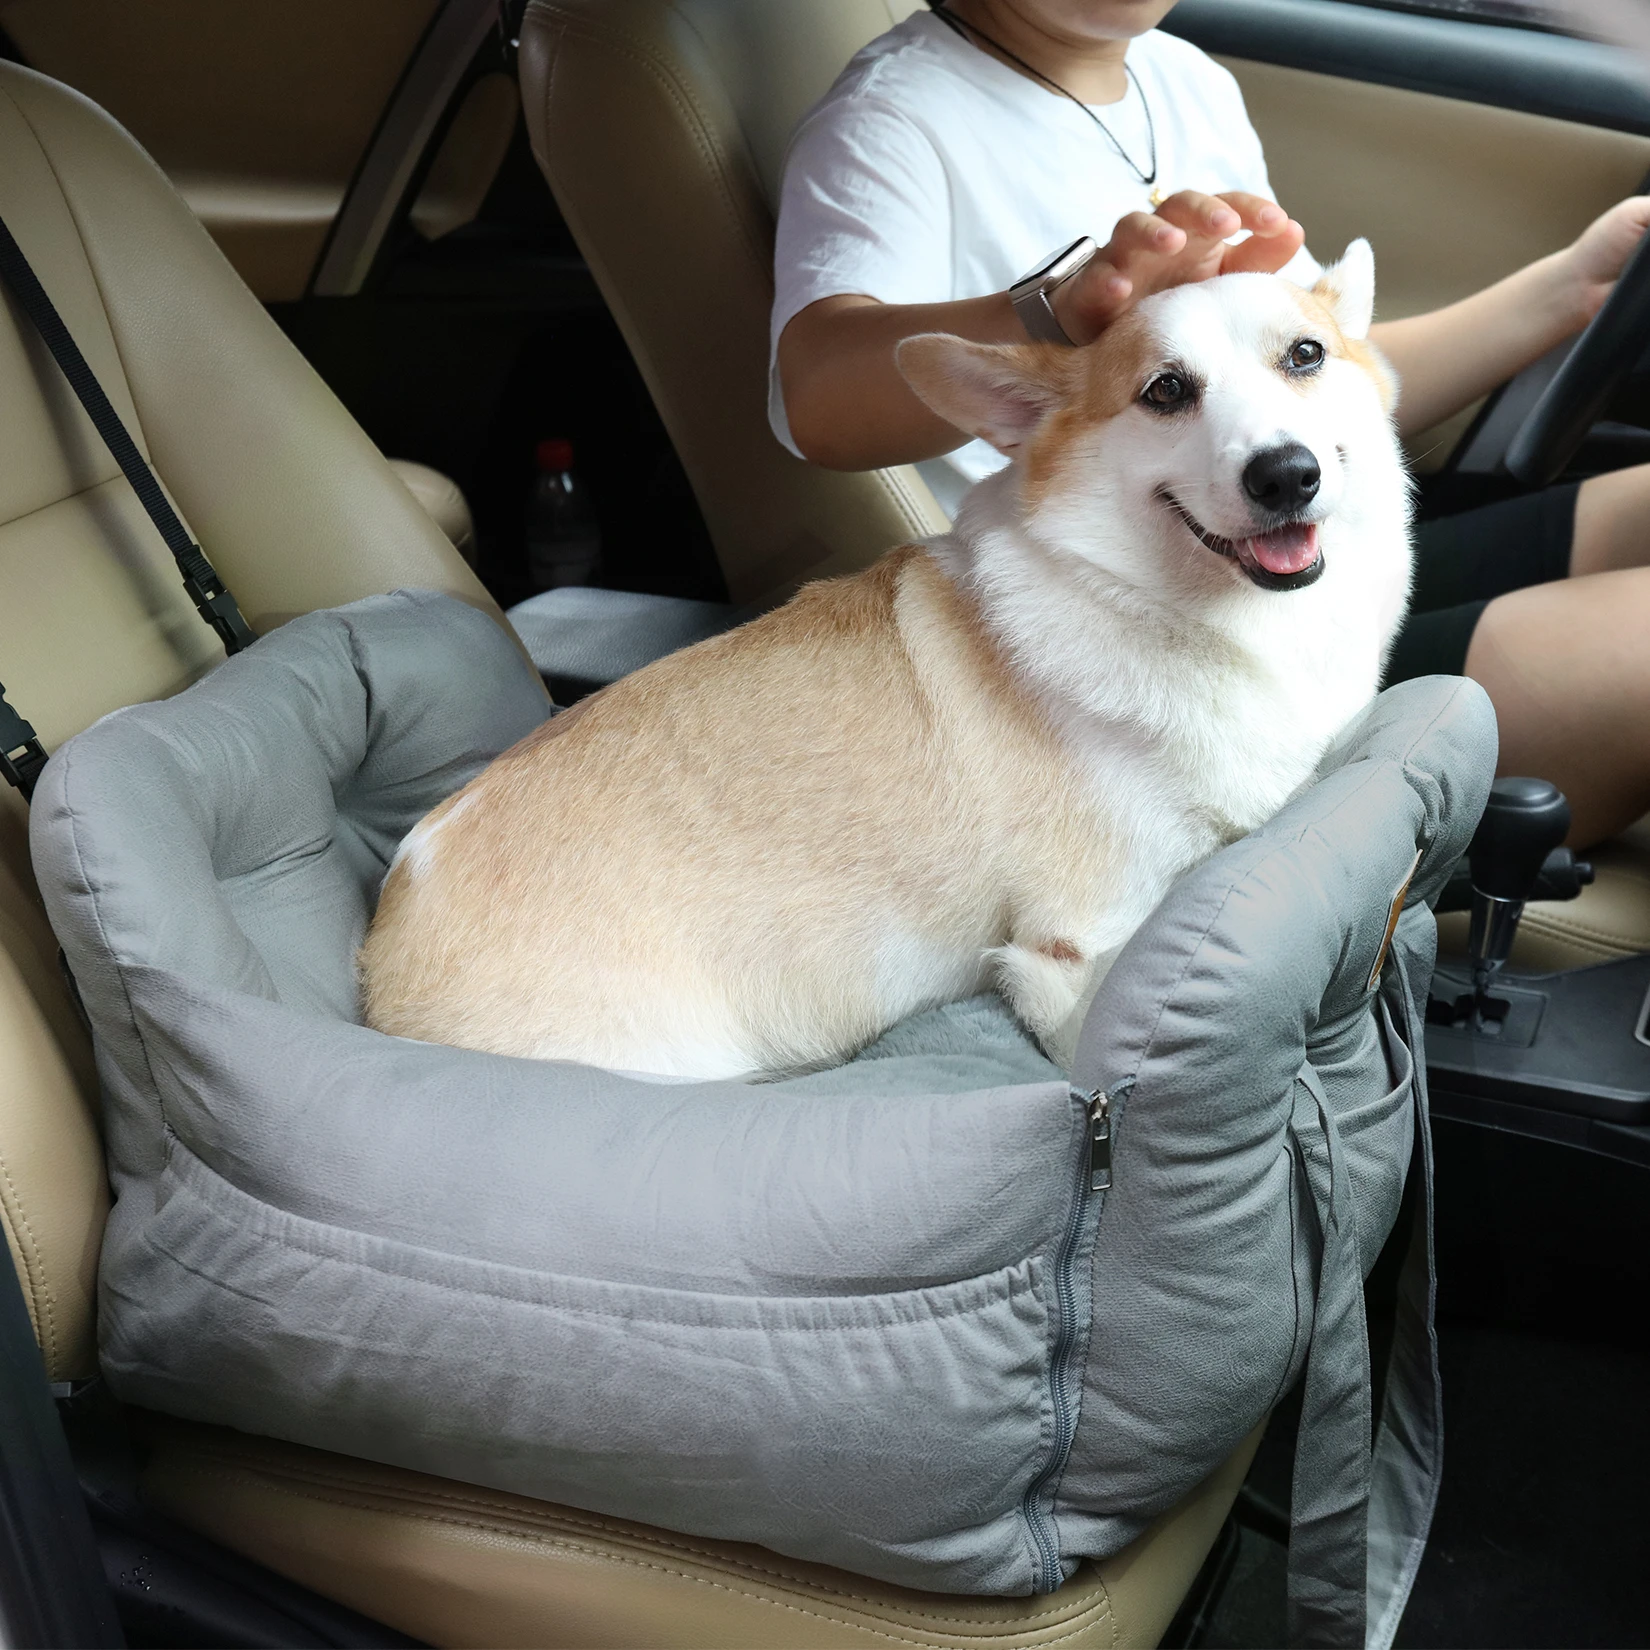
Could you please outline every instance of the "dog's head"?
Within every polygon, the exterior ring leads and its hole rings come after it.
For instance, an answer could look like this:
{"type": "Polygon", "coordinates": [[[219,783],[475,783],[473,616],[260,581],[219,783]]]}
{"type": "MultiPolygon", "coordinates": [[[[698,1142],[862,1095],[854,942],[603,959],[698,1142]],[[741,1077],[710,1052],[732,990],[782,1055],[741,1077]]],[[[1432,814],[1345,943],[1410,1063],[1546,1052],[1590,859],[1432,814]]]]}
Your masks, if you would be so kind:
{"type": "Polygon", "coordinates": [[[1021,523],[1037,537],[1094,563],[1125,583],[1194,602],[1246,591],[1290,592],[1311,586],[1369,530],[1395,528],[1401,545],[1407,494],[1391,420],[1396,380],[1366,338],[1373,309],[1373,256],[1362,239],[1308,291],[1276,276],[1240,274],[1176,288],[1150,297],[1086,349],[1030,345],[985,346],[938,334],[910,338],[899,347],[899,367],[918,394],[941,416],[1016,459],[1021,523]]]}

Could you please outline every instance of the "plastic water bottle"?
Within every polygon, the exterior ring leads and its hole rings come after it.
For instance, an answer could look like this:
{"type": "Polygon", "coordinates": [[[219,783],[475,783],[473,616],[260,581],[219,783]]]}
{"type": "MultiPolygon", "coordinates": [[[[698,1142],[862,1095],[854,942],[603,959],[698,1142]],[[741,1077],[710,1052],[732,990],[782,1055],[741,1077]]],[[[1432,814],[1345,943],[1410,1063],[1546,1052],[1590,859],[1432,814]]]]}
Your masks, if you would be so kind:
{"type": "Polygon", "coordinates": [[[529,579],[537,590],[590,584],[599,572],[601,546],[599,529],[585,487],[575,474],[573,444],[562,437],[540,440],[535,450],[536,475],[526,514],[526,544],[529,579]]]}

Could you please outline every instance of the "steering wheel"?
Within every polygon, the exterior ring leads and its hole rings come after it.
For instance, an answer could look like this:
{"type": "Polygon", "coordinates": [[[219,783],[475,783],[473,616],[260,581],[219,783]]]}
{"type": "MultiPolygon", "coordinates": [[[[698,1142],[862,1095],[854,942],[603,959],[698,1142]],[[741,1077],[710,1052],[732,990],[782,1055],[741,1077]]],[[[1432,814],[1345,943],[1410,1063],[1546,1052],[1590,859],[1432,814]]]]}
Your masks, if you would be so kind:
{"type": "Polygon", "coordinates": [[[1637,362],[1650,333],[1650,236],[1648,232],[1641,240],[1602,308],[1593,318],[1509,442],[1504,457],[1505,468],[1515,479],[1529,487],[1545,487],[1560,475],[1583,442],[1611,393],[1637,362]]]}

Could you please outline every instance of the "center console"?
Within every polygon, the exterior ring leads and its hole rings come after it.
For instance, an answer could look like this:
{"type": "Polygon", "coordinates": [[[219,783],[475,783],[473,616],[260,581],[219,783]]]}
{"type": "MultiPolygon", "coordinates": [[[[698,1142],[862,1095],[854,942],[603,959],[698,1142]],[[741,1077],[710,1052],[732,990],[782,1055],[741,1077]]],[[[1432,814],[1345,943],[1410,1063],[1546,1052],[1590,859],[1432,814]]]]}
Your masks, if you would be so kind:
{"type": "Polygon", "coordinates": [[[1466,862],[1439,900],[1439,910],[1471,908],[1468,956],[1439,959],[1427,1012],[1427,1066],[1434,1115],[1573,1145],[1650,1167],[1650,954],[1557,973],[1521,973],[1507,961],[1527,900],[1574,897],[1591,878],[1591,869],[1560,845],[1569,825],[1569,807],[1561,793],[1544,781],[1509,777],[1496,782],[1466,862]]]}

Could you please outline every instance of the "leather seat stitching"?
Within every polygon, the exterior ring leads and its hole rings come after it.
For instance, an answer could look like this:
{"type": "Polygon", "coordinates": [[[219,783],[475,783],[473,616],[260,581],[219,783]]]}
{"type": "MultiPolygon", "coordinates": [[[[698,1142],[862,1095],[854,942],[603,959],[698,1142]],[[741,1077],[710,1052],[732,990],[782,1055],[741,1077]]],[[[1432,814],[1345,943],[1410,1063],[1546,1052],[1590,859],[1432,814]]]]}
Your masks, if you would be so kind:
{"type": "Polygon", "coordinates": [[[1582,851],[1585,857],[1594,858],[1597,865],[1614,875],[1618,874],[1642,882],[1650,877],[1650,843],[1643,844],[1620,837],[1599,842],[1591,851],[1582,851]]]}
{"type": "MultiPolygon", "coordinates": [[[[404,1491],[394,1487],[363,1485],[341,1474],[333,1476],[239,1462],[237,1458],[204,1451],[199,1453],[219,1463],[222,1475],[254,1476],[284,1480],[300,1486],[307,1481],[346,1494],[353,1490],[360,1494],[415,1504],[424,1499],[498,1515],[498,1521],[488,1528],[502,1528],[504,1519],[516,1518],[526,1525],[531,1515],[517,1513],[481,1498],[436,1490],[404,1491]]],[[[597,1518],[581,1518],[575,1509],[559,1509],[553,1517],[575,1528],[695,1556],[729,1567],[771,1577],[786,1584],[866,1604],[873,1608],[883,1608],[883,1602],[747,1561],[659,1534],[643,1535],[597,1518]]],[[[919,1619],[965,1623],[971,1618],[943,1616],[898,1605],[886,1606],[919,1619]]],[[[1070,1604],[1019,1619],[1030,1621],[1068,1613],[1070,1604]]]]}
{"type": "MultiPolygon", "coordinates": [[[[395,1487],[364,1485],[341,1474],[329,1475],[315,1471],[248,1463],[231,1454],[198,1449],[199,1456],[216,1464],[215,1476],[233,1481],[270,1479],[295,1485],[294,1493],[307,1494],[306,1483],[337,1492],[402,1501],[414,1507],[424,1500],[498,1516],[498,1522],[482,1520],[478,1526],[501,1531],[504,1519],[519,1519],[531,1533],[530,1514],[519,1514],[479,1497],[438,1490],[405,1491],[395,1487]]],[[[939,1614],[850,1592],[673,1538],[665,1533],[642,1535],[594,1517],[579,1517],[577,1509],[560,1509],[552,1516],[573,1528],[705,1559],[735,1571],[769,1577],[788,1586],[860,1603],[871,1609],[894,1611],[917,1620],[968,1625],[972,1618],[939,1614]]],[[[1069,1603],[1017,1618],[1025,1623],[1092,1610],[1093,1602],[1074,1607],[1069,1603]]],[[[1096,1581],[1095,1590],[1105,1598],[1104,1582],[1096,1581]]]]}
{"type": "MultiPolygon", "coordinates": [[[[678,1567],[624,1555],[544,1532],[527,1530],[506,1532],[542,1547],[559,1548],[619,1564],[668,1575],[815,1619],[846,1625],[896,1644],[918,1642],[856,1621],[848,1621],[705,1576],[678,1567]]],[[[480,1519],[470,1519],[409,1508],[391,1515],[496,1536],[499,1528],[480,1519]]],[[[1036,1642],[1046,1644],[1062,1643],[1087,1629],[1103,1613],[1110,1614],[1110,1595],[1103,1595],[1084,1610],[1071,1631],[1036,1642]]],[[[300,1488],[293,1491],[307,1500],[352,1511],[374,1511],[361,1503],[300,1488]]],[[[209,1475],[237,1486],[257,1482],[249,1474],[219,1471],[209,1475]]],[[[982,1642],[1005,1642],[1025,1635],[1013,1629],[1004,1633],[978,1635],[982,1642]]],[[[936,1622],[959,1626],[963,1618],[936,1616],[925,1618],[936,1622]]],[[[925,1619],[922,1612],[907,1612],[916,1622],[925,1619]]]]}
{"type": "Polygon", "coordinates": [[[1571,929],[1555,923],[1532,920],[1526,925],[1530,931],[1537,931],[1553,937],[1570,939],[1580,945],[1597,947],[1630,946],[1631,942],[1614,938],[1601,931],[1590,931],[1583,929],[1571,929]]]}
{"type": "MultiPolygon", "coordinates": [[[[542,0],[529,9],[556,20],[564,36],[609,49],[650,73],[676,109],[701,160],[705,162],[747,251],[761,268],[766,269],[769,251],[752,240],[737,198],[728,178],[726,153],[713,134],[712,125],[686,86],[672,73],[669,63],[643,42],[611,30],[594,29],[585,19],[574,20],[542,0]]],[[[555,73],[555,55],[553,51],[543,101],[545,124],[548,129],[550,96],[555,73]]]]}
{"type": "Polygon", "coordinates": [[[1627,931],[1610,927],[1598,922],[1591,922],[1568,916],[1561,912],[1541,912],[1527,912],[1531,920],[1545,925],[1570,929],[1576,932],[1606,938],[1627,937],[1627,931]]]}
{"type": "MultiPolygon", "coordinates": [[[[100,275],[88,248],[78,213],[50,151],[21,104],[7,91],[5,96],[34,140],[44,163],[49,171],[75,233],[87,271],[94,285],[106,332],[120,370],[121,382],[126,390],[132,412],[133,438],[144,458],[152,464],[153,460],[143,428],[137,395],[128,372],[100,275]]],[[[185,514],[179,506],[180,517],[185,514]]]]}
{"type": "Polygon", "coordinates": [[[1615,949],[1624,947],[1631,951],[1643,950],[1650,945],[1650,939],[1642,940],[1599,926],[1526,912],[1526,920],[1538,929],[1556,937],[1572,937],[1582,943],[1593,943],[1601,947],[1615,949]]]}
{"type": "Polygon", "coordinates": [[[26,1300],[36,1335],[40,1337],[48,1371],[55,1373],[58,1356],[58,1340],[52,1291],[46,1281],[44,1260],[36,1237],[4,1154],[0,1154],[0,1179],[4,1182],[5,1196],[0,1201],[0,1214],[4,1214],[6,1231],[14,1238],[19,1257],[22,1261],[28,1285],[26,1300]]]}
{"type": "Polygon", "coordinates": [[[1590,966],[1597,962],[1608,962],[1622,960],[1636,953],[1629,947],[1608,946],[1576,936],[1560,933],[1536,931],[1534,937],[1559,947],[1560,955],[1543,966],[1561,971],[1570,967],[1590,966]]]}
{"type": "MultiPolygon", "coordinates": [[[[1612,883],[1631,883],[1637,891],[1650,889],[1650,878],[1636,866],[1614,859],[1603,859],[1596,862],[1596,870],[1607,879],[1601,886],[1607,887],[1612,883]]],[[[1531,902],[1543,904],[1557,904],[1562,902],[1531,902]]]]}
{"type": "Polygon", "coordinates": [[[907,524],[919,537],[926,538],[930,533],[930,525],[924,516],[910,487],[890,469],[879,469],[872,473],[892,499],[905,518],[907,524]]]}
{"type": "Polygon", "coordinates": [[[125,478],[117,468],[101,480],[90,482],[85,486],[62,494],[18,515],[6,518],[0,522],[0,528],[9,528],[30,521],[35,516],[56,508],[63,504],[86,498],[93,493],[125,483],[125,478]]]}

